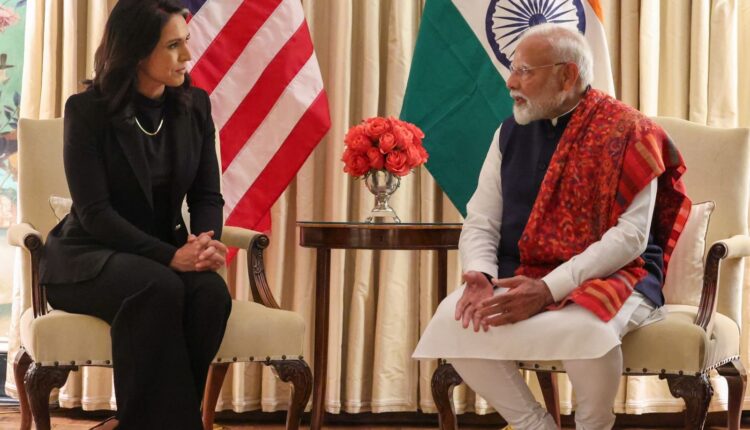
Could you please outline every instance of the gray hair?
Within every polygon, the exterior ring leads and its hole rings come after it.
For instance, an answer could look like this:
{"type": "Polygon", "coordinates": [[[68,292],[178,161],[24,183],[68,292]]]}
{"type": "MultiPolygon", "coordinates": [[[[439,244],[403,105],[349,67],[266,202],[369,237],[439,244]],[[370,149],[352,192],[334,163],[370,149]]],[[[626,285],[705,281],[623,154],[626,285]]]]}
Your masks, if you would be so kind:
{"type": "Polygon", "coordinates": [[[528,37],[540,37],[546,40],[552,48],[554,57],[556,62],[568,62],[576,64],[578,68],[580,89],[584,89],[593,82],[594,75],[593,68],[593,58],[591,49],[585,37],[578,31],[566,26],[550,23],[544,23],[530,28],[525,32],[518,42],[519,44],[528,37]]]}

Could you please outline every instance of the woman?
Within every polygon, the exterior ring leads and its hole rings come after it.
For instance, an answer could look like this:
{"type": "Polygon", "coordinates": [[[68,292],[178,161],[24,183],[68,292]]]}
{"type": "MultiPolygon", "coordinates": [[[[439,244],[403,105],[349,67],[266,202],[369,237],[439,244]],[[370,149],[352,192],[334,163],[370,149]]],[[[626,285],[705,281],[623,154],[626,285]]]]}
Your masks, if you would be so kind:
{"type": "Polygon", "coordinates": [[[219,173],[214,144],[215,133],[206,92],[192,87],[185,67],[191,58],[187,45],[189,37],[185,12],[177,0],[120,0],[112,10],[95,61],[95,76],[86,92],[69,97],[65,107],[64,166],[73,202],[71,213],[49,233],[41,266],[41,282],[46,285],[48,300],[54,308],[99,317],[111,325],[113,363],[118,415],[96,429],[202,429],[199,408],[209,366],[220,345],[231,308],[231,298],[221,277],[215,271],[225,264],[226,249],[218,240],[221,234],[223,201],[219,189],[219,173]],[[190,210],[191,236],[181,216],[181,206],[185,196],[190,210]]]}

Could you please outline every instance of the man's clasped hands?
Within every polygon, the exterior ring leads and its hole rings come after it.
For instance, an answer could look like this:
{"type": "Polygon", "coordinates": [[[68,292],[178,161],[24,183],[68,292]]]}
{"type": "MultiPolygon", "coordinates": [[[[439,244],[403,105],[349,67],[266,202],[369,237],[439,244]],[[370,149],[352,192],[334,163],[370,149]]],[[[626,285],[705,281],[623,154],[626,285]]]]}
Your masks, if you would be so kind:
{"type": "Polygon", "coordinates": [[[490,281],[485,274],[477,271],[469,271],[463,274],[463,279],[466,285],[462,296],[457,303],[455,311],[455,319],[462,322],[463,327],[468,328],[471,324],[476,333],[481,327],[484,331],[488,331],[490,326],[497,326],[519,322],[543,311],[546,307],[554,302],[553,296],[544,281],[523,276],[517,276],[502,279],[494,278],[490,281]],[[497,295],[493,294],[495,287],[508,288],[506,292],[497,295]]]}

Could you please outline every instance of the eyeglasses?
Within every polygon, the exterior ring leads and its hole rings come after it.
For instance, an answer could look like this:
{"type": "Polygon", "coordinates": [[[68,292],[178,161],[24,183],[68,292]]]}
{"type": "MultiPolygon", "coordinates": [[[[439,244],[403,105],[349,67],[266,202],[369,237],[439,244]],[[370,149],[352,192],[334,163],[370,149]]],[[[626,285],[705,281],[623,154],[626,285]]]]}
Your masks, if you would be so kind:
{"type": "Polygon", "coordinates": [[[539,69],[554,67],[555,66],[567,64],[567,62],[558,62],[556,63],[531,67],[527,66],[515,67],[512,63],[509,67],[510,75],[517,75],[521,78],[526,78],[530,76],[532,71],[539,69]]]}

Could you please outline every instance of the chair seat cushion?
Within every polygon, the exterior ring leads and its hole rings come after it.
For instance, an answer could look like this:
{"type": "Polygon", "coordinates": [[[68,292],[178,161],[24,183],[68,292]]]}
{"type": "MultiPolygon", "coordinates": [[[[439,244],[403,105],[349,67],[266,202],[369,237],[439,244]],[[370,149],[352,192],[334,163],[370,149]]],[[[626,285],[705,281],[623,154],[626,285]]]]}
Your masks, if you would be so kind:
{"type": "Polygon", "coordinates": [[[30,307],[23,313],[20,323],[20,329],[21,343],[35,362],[44,366],[65,365],[111,365],[111,349],[110,326],[102,320],[91,316],[54,310],[45,315],[38,318],[33,318],[33,311],[30,307]]]}
{"type": "MultiPolygon", "coordinates": [[[[696,306],[682,305],[665,305],[666,317],[662,320],[635,330],[624,337],[622,343],[624,363],[624,373],[639,374],[679,373],[692,374],[703,372],[721,365],[739,356],[739,329],[736,323],[728,317],[717,312],[714,316],[713,336],[709,336],[698,326],[694,322],[698,310],[696,306]]],[[[521,368],[535,370],[563,370],[562,363],[558,361],[530,362],[518,363],[521,368]]]]}
{"type": "Polygon", "coordinates": [[[295,312],[270,308],[254,302],[234,300],[231,313],[225,334],[214,362],[241,361],[263,361],[267,359],[300,358],[303,352],[305,325],[303,318],[295,312]]]}
{"type": "MultiPolygon", "coordinates": [[[[67,365],[111,365],[111,350],[110,327],[106,322],[94,317],[55,310],[34,320],[32,308],[22,314],[20,328],[22,344],[34,361],[44,366],[67,365]]],[[[234,300],[226,332],[215,361],[219,362],[236,361],[263,361],[269,359],[298,358],[302,355],[304,336],[304,322],[301,316],[293,312],[268,308],[262,305],[252,302],[234,300]]]]}

